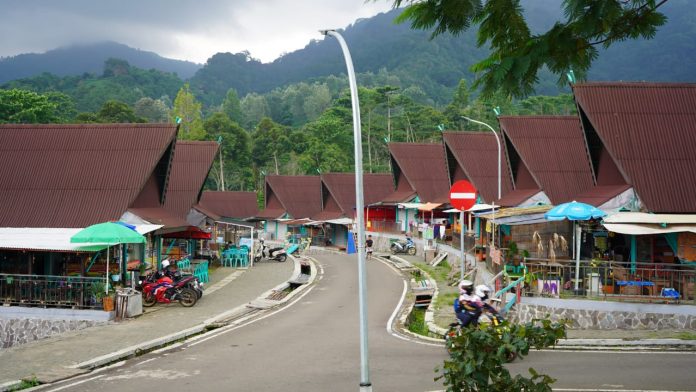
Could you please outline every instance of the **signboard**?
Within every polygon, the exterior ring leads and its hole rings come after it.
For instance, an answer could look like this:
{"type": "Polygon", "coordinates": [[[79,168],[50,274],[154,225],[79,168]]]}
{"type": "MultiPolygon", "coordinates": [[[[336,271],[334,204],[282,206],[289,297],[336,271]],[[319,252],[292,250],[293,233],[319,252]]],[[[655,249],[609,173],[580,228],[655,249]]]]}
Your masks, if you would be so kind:
{"type": "Polygon", "coordinates": [[[477,198],[477,190],[470,182],[463,180],[457,182],[451,187],[449,196],[451,205],[455,208],[461,211],[465,211],[474,206],[477,198]]]}

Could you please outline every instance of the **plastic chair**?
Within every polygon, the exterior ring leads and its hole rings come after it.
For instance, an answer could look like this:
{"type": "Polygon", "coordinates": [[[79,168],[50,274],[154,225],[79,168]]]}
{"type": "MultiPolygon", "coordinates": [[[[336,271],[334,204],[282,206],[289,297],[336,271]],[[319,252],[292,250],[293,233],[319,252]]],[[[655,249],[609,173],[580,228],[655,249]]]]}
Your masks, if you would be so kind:
{"type": "Polygon", "coordinates": [[[221,264],[224,266],[228,266],[233,267],[235,264],[238,251],[239,250],[235,247],[233,246],[223,251],[222,256],[221,264]]]}
{"type": "Polygon", "coordinates": [[[245,267],[248,265],[249,247],[245,245],[241,246],[237,252],[235,262],[237,267],[245,267]]]}
{"type": "Polygon", "coordinates": [[[204,283],[208,283],[209,281],[208,261],[203,261],[205,262],[200,263],[195,267],[194,272],[194,276],[198,278],[200,282],[204,283]]]}

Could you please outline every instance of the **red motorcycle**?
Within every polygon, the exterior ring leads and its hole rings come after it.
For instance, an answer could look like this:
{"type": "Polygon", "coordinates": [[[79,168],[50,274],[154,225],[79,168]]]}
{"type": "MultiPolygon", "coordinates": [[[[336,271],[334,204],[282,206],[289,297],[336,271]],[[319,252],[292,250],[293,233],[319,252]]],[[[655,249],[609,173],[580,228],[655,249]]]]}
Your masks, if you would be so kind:
{"type": "Polygon", "coordinates": [[[175,283],[168,275],[156,273],[149,276],[142,283],[143,306],[150,307],[158,303],[171,303],[177,301],[184,307],[189,307],[194,306],[199,298],[197,292],[189,287],[187,287],[195,277],[191,276],[183,278],[175,283]]]}

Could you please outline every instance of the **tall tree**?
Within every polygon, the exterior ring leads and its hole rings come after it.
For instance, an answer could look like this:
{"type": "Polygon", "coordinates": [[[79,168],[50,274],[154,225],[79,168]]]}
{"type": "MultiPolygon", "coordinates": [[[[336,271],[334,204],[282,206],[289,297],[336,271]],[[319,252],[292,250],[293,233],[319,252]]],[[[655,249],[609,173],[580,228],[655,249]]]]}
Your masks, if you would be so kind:
{"type": "Polygon", "coordinates": [[[253,184],[253,180],[250,169],[251,158],[250,151],[250,135],[236,123],[231,120],[225,113],[217,112],[207,119],[204,124],[205,129],[210,138],[221,141],[220,152],[223,161],[222,166],[224,172],[220,170],[220,159],[216,160],[213,167],[214,176],[218,190],[222,190],[222,178],[224,178],[225,190],[242,190],[249,189],[253,184]]]}
{"type": "Polygon", "coordinates": [[[103,104],[100,110],[96,114],[97,122],[106,123],[142,123],[146,122],[146,119],[137,116],[131,107],[126,103],[114,100],[109,100],[103,104]]]}
{"type": "Polygon", "coordinates": [[[266,167],[270,164],[276,174],[280,174],[280,164],[283,156],[289,153],[287,133],[280,124],[274,123],[270,118],[266,117],[260,121],[252,135],[253,144],[252,155],[252,161],[258,169],[266,167]]]}
{"type": "Polygon", "coordinates": [[[244,115],[245,121],[243,125],[245,129],[250,130],[264,119],[270,115],[270,110],[264,96],[254,93],[252,93],[245,96],[240,103],[241,109],[244,115]]]}
{"type": "Polygon", "coordinates": [[[170,110],[162,100],[158,99],[154,99],[147,97],[145,97],[138,100],[135,104],[133,109],[136,115],[146,119],[150,122],[155,123],[161,123],[169,121],[170,117],[170,110]]]}
{"type": "Polygon", "coordinates": [[[204,140],[206,135],[203,125],[201,109],[202,105],[196,99],[191,91],[187,82],[179,91],[175,99],[172,114],[173,120],[180,119],[180,137],[185,140],[204,140]]]}
{"type": "Polygon", "coordinates": [[[492,50],[489,56],[473,66],[471,70],[480,74],[473,87],[481,86],[483,95],[491,95],[500,88],[507,94],[517,97],[527,96],[534,91],[534,85],[538,80],[538,71],[545,66],[559,76],[559,84],[565,82],[565,73],[572,69],[581,79],[585,76],[592,63],[598,56],[598,45],[607,48],[616,43],[629,39],[644,38],[649,40],[666,21],[666,16],[657,10],[668,0],[563,0],[563,9],[566,20],[557,22],[545,33],[533,34],[526,20],[519,0],[393,0],[394,8],[408,5],[397,19],[401,22],[410,20],[412,28],[423,29],[433,29],[432,37],[448,32],[457,35],[474,25],[478,26],[478,47],[490,46],[492,50]]]}
{"type": "Polygon", "coordinates": [[[48,123],[60,121],[56,113],[58,104],[52,102],[47,96],[28,91],[15,89],[9,90],[0,90],[0,123],[48,123]]]}
{"type": "Polygon", "coordinates": [[[230,88],[227,92],[226,96],[222,104],[222,111],[233,121],[238,124],[244,124],[244,117],[241,109],[240,102],[237,92],[234,88],[230,88]]]}

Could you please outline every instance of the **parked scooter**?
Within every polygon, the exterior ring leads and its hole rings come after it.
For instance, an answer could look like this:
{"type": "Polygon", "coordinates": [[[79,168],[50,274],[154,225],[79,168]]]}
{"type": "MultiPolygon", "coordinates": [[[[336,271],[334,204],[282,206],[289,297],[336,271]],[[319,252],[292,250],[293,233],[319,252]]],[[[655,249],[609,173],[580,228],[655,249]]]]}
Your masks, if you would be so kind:
{"type": "Polygon", "coordinates": [[[196,278],[192,276],[184,277],[176,283],[169,276],[159,271],[150,275],[140,282],[142,286],[143,306],[150,307],[158,303],[169,303],[177,301],[184,307],[190,307],[195,305],[199,297],[197,292],[193,289],[186,287],[196,278]]]}
{"type": "Polygon", "coordinates": [[[405,253],[412,256],[416,254],[416,248],[414,242],[409,238],[405,239],[407,240],[401,241],[397,241],[391,244],[390,249],[392,254],[405,253]]]}
{"type": "Polygon", "coordinates": [[[264,259],[275,260],[279,262],[285,262],[287,258],[286,250],[282,247],[270,248],[266,246],[264,240],[260,238],[260,247],[258,247],[254,257],[254,262],[258,262],[264,259]]]}

